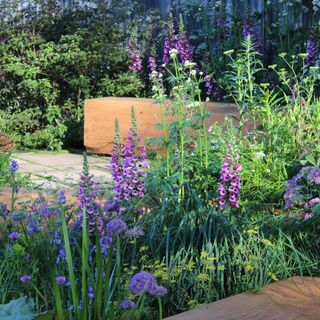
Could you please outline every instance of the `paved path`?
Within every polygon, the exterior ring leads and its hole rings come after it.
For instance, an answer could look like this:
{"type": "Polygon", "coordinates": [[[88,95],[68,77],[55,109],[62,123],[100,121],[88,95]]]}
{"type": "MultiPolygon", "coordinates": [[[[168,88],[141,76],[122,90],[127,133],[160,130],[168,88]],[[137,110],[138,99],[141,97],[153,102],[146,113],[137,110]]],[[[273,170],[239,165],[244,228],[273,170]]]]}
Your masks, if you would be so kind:
{"type": "MultiPolygon", "coordinates": [[[[19,172],[23,175],[30,175],[30,182],[41,188],[67,188],[74,189],[75,185],[79,182],[80,175],[82,171],[83,157],[81,154],[46,152],[42,153],[24,152],[18,152],[12,155],[12,159],[17,160],[19,165],[19,172]]],[[[90,171],[96,178],[96,180],[102,184],[109,184],[111,180],[110,162],[108,157],[104,157],[88,156],[90,171]]]]}

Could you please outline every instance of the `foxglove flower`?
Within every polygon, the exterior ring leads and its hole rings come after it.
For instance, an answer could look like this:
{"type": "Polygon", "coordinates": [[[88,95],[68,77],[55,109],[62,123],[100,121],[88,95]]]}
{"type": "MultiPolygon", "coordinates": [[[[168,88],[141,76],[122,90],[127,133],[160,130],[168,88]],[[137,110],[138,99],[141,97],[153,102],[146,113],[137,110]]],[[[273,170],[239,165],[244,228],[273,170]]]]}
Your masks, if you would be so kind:
{"type": "Polygon", "coordinates": [[[128,51],[129,49],[129,53],[128,55],[131,62],[130,66],[129,67],[129,71],[140,71],[142,68],[142,64],[141,55],[133,39],[129,39],[129,46],[128,51]]]}
{"type": "Polygon", "coordinates": [[[110,200],[105,203],[104,207],[104,211],[109,214],[111,213],[118,212],[120,208],[120,205],[118,200],[113,200],[115,199],[111,200],[110,200]]]}
{"type": "Polygon", "coordinates": [[[84,155],[84,162],[83,171],[81,176],[79,185],[78,198],[79,203],[78,208],[80,209],[78,217],[78,221],[82,221],[83,216],[82,215],[84,211],[87,215],[87,219],[89,227],[89,234],[92,236],[96,228],[101,235],[103,232],[103,221],[100,215],[100,205],[96,202],[98,187],[93,179],[93,175],[89,175],[89,169],[87,159],[84,155]]]}
{"type": "MultiPolygon", "coordinates": [[[[133,120],[133,124],[130,130],[126,145],[121,148],[119,134],[117,133],[118,127],[116,123],[116,139],[113,147],[111,163],[112,165],[112,175],[116,185],[114,189],[115,197],[118,200],[129,200],[135,197],[144,197],[146,189],[145,186],[145,179],[147,175],[146,170],[148,166],[146,157],[147,155],[145,146],[139,146],[141,139],[138,135],[134,119],[133,120]]],[[[135,117],[133,111],[133,118],[135,117]]]]}
{"type": "Polygon", "coordinates": [[[243,27],[242,31],[244,38],[251,37],[251,39],[254,39],[254,34],[252,26],[251,19],[247,16],[246,16],[243,21],[243,27]]]}
{"type": "Polygon", "coordinates": [[[229,157],[224,158],[221,171],[220,179],[220,183],[218,188],[219,194],[217,198],[221,209],[224,209],[227,203],[230,203],[231,207],[239,208],[238,199],[239,201],[240,195],[241,184],[240,179],[241,181],[240,173],[242,169],[241,165],[234,161],[239,159],[239,155],[236,155],[234,160],[229,157]]]}
{"type": "Polygon", "coordinates": [[[148,62],[149,62],[149,69],[150,73],[149,77],[151,80],[156,76],[158,75],[157,70],[157,66],[155,54],[154,50],[151,50],[151,51],[148,62]]]}
{"type": "Polygon", "coordinates": [[[307,41],[306,50],[307,55],[306,60],[306,64],[309,66],[314,66],[320,58],[320,51],[319,44],[320,46],[319,40],[313,32],[309,37],[307,41]]]}
{"type": "Polygon", "coordinates": [[[320,199],[319,197],[315,197],[317,198],[314,198],[305,203],[304,207],[306,208],[310,208],[318,204],[320,204],[320,199]]]}
{"type": "Polygon", "coordinates": [[[168,65],[170,62],[170,51],[172,48],[171,36],[169,30],[165,38],[164,45],[163,63],[166,65],[168,65]]]}
{"type": "Polygon", "coordinates": [[[219,33],[219,39],[220,41],[224,41],[230,34],[230,31],[226,23],[226,19],[221,17],[218,17],[217,20],[217,29],[219,33]]]}

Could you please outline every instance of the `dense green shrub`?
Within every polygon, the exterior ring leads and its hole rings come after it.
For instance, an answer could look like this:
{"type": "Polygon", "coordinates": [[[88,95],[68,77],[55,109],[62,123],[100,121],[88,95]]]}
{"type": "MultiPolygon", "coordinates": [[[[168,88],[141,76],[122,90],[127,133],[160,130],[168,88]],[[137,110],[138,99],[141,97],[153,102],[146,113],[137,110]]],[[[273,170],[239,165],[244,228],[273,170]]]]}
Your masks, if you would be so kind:
{"type": "Polygon", "coordinates": [[[0,66],[1,70],[0,85],[0,104],[1,116],[0,129],[12,136],[19,148],[54,149],[58,149],[63,146],[82,146],[82,135],[83,103],[86,98],[109,95],[126,96],[134,96],[141,95],[144,90],[144,84],[134,75],[128,73],[127,36],[128,31],[121,24],[129,19],[130,13],[123,13],[116,11],[122,7],[120,3],[108,10],[108,20],[99,15],[100,11],[83,9],[63,14],[58,9],[51,17],[46,7],[36,12],[32,7],[20,12],[10,20],[2,21],[0,25],[0,32],[3,40],[0,45],[0,66]]]}

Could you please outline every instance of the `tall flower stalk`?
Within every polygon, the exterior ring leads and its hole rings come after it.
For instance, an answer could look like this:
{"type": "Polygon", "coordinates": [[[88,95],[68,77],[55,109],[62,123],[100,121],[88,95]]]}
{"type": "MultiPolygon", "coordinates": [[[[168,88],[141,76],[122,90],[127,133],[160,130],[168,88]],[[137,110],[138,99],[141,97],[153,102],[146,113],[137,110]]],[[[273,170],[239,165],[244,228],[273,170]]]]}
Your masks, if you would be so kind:
{"type": "MultiPolygon", "coordinates": [[[[161,124],[163,131],[164,146],[165,150],[166,172],[166,176],[169,177],[171,172],[170,161],[170,156],[171,158],[170,151],[170,135],[166,116],[166,112],[165,101],[166,97],[163,84],[162,77],[163,76],[161,71],[157,71],[157,66],[156,62],[155,53],[152,49],[149,59],[150,79],[152,81],[152,85],[153,97],[160,106],[161,120],[161,124]]],[[[166,62],[169,63],[169,60],[166,62]]]]}
{"type": "Polygon", "coordinates": [[[224,209],[229,202],[231,207],[235,208],[239,208],[239,204],[238,202],[240,197],[241,181],[240,173],[242,170],[242,166],[238,162],[240,156],[237,154],[233,156],[226,156],[223,160],[220,178],[220,183],[218,188],[219,194],[217,198],[220,208],[224,209]]]}
{"type": "Polygon", "coordinates": [[[134,108],[132,108],[131,117],[132,121],[132,125],[130,129],[126,144],[122,147],[118,120],[116,120],[115,129],[115,140],[113,148],[111,164],[112,162],[112,175],[116,185],[114,189],[115,198],[120,201],[125,200],[127,201],[135,197],[140,198],[144,197],[146,190],[146,184],[145,179],[147,175],[147,167],[148,169],[146,147],[141,144],[141,138],[138,134],[136,119],[134,108]]]}

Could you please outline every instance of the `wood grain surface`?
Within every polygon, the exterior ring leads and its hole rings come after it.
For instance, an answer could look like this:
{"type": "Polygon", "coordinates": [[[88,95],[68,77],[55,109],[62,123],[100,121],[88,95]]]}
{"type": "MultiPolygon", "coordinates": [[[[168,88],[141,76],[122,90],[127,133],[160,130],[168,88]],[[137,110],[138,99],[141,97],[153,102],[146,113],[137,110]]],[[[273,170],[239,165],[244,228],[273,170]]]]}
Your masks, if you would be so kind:
{"type": "Polygon", "coordinates": [[[241,294],[206,305],[200,308],[171,317],[165,320],[320,320],[320,279],[308,277],[292,277],[292,278],[268,285],[256,293],[250,292],[241,294]]]}
{"type": "MultiPolygon", "coordinates": [[[[131,107],[134,106],[137,117],[137,122],[140,135],[144,138],[152,138],[159,137],[163,135],[162,131],[156,127],[161,121],[160,107],[153,99],[133,98],[128,98],[106,97],[108,98],[89,99],[85,101],[84,110],[84,142],[87,152],[107,154],[111,154],[112,146],[114,139],[114,122],[117,117],[120,123],[121,135],[124,139],[127,137],[131,124],[131,107]]],[[[233,106],[220,103],[206,103],[206,108],[212,114],[207,120],[208,125],[212,124],[216,122],[221,123],[223,122],[226,114],[237,114],[237,109],[233,106]]]]}

